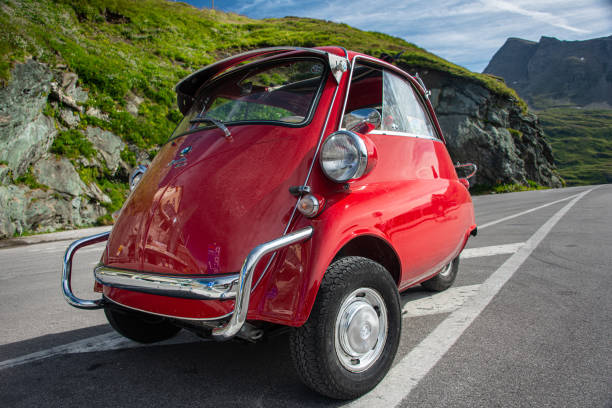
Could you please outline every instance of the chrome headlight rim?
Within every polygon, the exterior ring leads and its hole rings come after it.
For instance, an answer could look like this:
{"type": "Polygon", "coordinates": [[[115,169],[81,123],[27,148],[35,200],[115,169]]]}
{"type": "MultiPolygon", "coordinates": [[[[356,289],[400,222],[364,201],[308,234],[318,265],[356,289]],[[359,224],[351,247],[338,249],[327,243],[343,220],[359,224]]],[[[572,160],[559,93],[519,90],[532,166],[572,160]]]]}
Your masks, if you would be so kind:
{"type": "Polygon", "coordinates": [[[129,185],[130,191],[133,191],[136,187],[142,177],[142,175],[146,172],[147,168],[147,166],[140,164],[142,165],[137,165],[132,171],[129,177],[129,185]]]}
{"type": "Polygon", "coordinates": [[[368,161],[368,154],[366,145],[363,139],[354,132],[347,130],[338,130],[327,137],[323,143],[319,156],[319,164],[325,176],[332,181],[339,183],[344,183],[350,180],[360,178],[364,173],[367,167],[368,161]],[[324,159],[325,150],[329,143],[333,143],[334,138],[345,137],[352,144],[356,151],[357,155],[357,163],[353,171],[340,178],[332,176],[327,170],[324,159]]]}

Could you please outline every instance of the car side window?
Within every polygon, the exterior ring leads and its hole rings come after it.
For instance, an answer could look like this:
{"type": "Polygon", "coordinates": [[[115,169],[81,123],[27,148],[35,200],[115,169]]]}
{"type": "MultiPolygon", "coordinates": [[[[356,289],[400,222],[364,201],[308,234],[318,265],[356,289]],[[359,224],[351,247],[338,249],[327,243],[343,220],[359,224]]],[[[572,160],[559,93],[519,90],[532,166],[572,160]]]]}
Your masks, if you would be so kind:
{"type": "Polygon", "coordinates": [[[382,69],[367,65],[357,64],[354,68],[349,91],[348,98],[346,102],[345,115],[342,127],[347,128],[348,124],[346,114],[353,111],[366,108],[374,108],[382,113],[382,88],[383,76],[382,69]]]}
{"type": "Polygon", "coordinates": [[[407,133],[412,136],[416,136],[432,138],[437,138],[436,133],[429,117],[423,107],[416,92],[410,83],[397,75],[387,71],[383,71],[383,85],[382,124],[382,129],[389,131],[407,133]]]}

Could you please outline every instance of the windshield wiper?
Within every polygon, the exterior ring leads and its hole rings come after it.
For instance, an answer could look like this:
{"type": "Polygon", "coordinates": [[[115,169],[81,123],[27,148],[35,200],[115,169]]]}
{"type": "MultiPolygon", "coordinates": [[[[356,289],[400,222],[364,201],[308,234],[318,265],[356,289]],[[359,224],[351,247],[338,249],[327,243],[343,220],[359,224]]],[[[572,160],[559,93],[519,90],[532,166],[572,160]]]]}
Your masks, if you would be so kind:
{"type": "Polygon", "coordinates": [[[216,119],[203,117],[199,116],[195,118],[190,120],[190,123],[198,123],[207,122],[211,123],[220,129],[225,133],[225,137],[226,139],[230,139],[231,137],[231,133],[224,123],[216,119]]]}

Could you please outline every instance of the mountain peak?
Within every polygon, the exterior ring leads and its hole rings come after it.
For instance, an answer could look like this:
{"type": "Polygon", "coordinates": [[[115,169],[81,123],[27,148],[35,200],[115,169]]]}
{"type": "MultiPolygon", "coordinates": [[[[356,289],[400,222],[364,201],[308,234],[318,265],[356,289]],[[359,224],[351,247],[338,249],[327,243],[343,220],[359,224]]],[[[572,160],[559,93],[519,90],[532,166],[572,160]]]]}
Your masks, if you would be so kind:
{"type": "Polygon", "coordinates": [[[594,106],[612,108],[612,36],[580,41],[563,41],[553,37],[542,36],[538,42],[509,37],[504,44],[495,54],[483,72],[499,76],[534,108],[545,108],[551,106],[594,106]]]}

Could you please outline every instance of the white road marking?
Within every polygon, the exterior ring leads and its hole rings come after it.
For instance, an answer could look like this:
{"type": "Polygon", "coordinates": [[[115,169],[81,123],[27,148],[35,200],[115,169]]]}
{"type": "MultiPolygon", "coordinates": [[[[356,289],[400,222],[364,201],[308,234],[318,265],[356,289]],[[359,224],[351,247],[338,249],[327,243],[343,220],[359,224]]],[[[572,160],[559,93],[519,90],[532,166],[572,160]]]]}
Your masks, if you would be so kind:
{"type": "Polygon", "coordinates": [[[579,193],[574,195],[573,195],[548,203],[526,210],[503,218],[487,223],[478,226],[479,231],[488,227],[511,219],[516,218],[521,216],[538,210],[561,202],[569,200],[578,196],[585,193],[579,193]]]}
{"type": "Polygon", "coordinates": [[[92,352],[106,351],[120,349],[177,344],[190,343],[196,341],[203,341],[202,339],[196,338],[189,335],[183,335],[171,340],[153,344],[146,344],[137,343],[121,336],[118,333],[112,332],[77,341],[37,352],[0,362],[0,371],[6,369],[51,357],[63,354],[70,354],[92,352]]]}
{"type": "Polygon", "coordinates": [[[442,322],[423,340],[396,364],[377,387],[363,397],[353,402],[349,406],[383,407],[387,408],[399,405],[429,372],[453,345],[484,309],[558,222],[579,200],[594,189],[590,189],[576,196],[542,225],[525,243],[518,251],[507,260],[482,284],[478,293],[466,302],[463,306],[452,313],[442,322]]]}
{"type": "Polygon", "coordinates": [[[467,286],[452,287],[442,292],[435,293],[419,291],[401,295],[402,301],[407,301],[402,310],[403,317],[414,317],[445,313],[450,313],[461,307],[467,300],[476,294],[480,286],[479,284],[467,286]]]}
{"type": "Polygon", "coordinates": [[[502,245],[498,245],[485,247],[464,249],[460,256],[461,259],[465,259],[498,255],[507,254],[511,254],[515,253],[526,243],[521,242],[519,243],[515,243],[502,245]]]}

